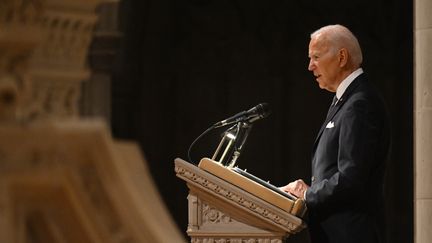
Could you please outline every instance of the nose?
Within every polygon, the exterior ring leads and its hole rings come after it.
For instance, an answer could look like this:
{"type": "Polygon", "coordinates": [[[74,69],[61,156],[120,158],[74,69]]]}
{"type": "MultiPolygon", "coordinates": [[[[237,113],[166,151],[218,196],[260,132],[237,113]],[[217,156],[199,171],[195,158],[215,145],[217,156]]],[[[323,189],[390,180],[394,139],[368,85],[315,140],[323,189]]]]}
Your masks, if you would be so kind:
{"type": "Polygon", "coordinates": [[[314,63],[313,59],[310,59],[309,63],[308,68],[309,71],[313,71],[315,68],[316,67],[314,63]]]}

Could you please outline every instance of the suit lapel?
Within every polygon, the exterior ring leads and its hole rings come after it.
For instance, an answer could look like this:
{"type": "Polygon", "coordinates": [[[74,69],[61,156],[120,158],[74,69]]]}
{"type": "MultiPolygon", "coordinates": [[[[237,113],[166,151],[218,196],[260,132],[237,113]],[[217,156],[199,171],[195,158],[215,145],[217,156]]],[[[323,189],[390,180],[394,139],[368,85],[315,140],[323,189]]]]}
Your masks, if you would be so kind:
{"type": "Polygon", "coordinates": [[[322,125],[316,138],[314,142],[314,145],[313,150],[314,152],[316,148],[319,140],[324,130],[327,125],[333,118],[337,113],[356,88],[361,82],[364,78],[364,73],[360,75],[348,86],[348,87],[336,105],[332,108],[329,109],[331,109],[327,117],[322,125]]]}

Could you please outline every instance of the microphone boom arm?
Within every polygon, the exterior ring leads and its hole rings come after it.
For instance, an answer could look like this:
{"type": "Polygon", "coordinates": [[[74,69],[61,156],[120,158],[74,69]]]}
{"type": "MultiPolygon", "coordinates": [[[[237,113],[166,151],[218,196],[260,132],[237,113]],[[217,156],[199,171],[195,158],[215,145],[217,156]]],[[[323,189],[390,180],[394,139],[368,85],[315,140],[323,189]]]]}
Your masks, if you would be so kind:
{"type": "Polygon", "coordinates": [[[212,158],[214,160],[230,168],[234,167],[235,164],[240,155],[252,127],[251,123],[244,121],[240,121],[235,125],[225,131],[223,136],[212,158]],[[219,159],[218,158],[220,153],[223,146],[225,146],[225,148],[219,159]]]}

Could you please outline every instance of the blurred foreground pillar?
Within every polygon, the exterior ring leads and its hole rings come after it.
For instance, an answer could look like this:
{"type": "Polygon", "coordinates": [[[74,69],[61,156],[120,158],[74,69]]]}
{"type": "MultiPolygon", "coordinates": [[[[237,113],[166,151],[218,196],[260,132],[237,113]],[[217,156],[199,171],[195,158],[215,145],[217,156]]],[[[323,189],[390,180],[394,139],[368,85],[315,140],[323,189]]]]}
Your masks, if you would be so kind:
{"type": "Polygon", "coordinates": [[[15,243],[60,243],[67,242],[94,243],[185,242],[167,211],[157,191],[140,150],[134,143],[114,140],[104,120],[85,120],[80,118],[79,101],[83,82],[91,80],[91,71],[87,64],[88,49],[94,34],[93,29],[97,22],[96,8],[106,2],[101,0],[1,0],[0,5],[0,242],[15,243]]]}

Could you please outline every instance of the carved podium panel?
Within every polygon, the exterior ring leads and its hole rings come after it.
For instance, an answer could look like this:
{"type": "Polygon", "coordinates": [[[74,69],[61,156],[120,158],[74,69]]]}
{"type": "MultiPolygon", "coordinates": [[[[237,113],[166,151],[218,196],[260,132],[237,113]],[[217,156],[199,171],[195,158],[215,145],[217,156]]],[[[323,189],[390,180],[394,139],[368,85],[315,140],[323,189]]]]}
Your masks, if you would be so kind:
{"type": "MultiPolygon", "coordinates": [[[[188,197],[189,205],[189,222],[187,232],[193,243],[227,242],[250,243],[281,243],[287,237],[300,231],[306,227],[302,219],[283,209],[238,186],[212,174],[196,166],[181,159],[175,159],[175,166],[176,175],[187,183],[188,188],[190,189],[188,197]]],[[[288,198],[286,203],[290,203],[288,198]]]]}

